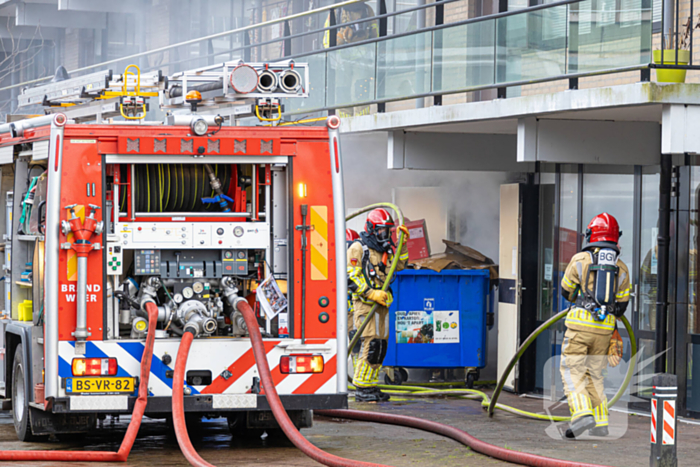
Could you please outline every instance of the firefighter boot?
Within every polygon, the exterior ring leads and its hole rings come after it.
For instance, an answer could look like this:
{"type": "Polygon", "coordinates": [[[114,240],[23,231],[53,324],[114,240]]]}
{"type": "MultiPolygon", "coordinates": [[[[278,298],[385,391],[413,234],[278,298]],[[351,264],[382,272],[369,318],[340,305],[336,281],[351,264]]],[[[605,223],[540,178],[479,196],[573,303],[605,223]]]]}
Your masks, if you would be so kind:
{"type": "Polygon", "coordinates": [[[594,415],[596,422],[596,427],[590,430],[589,431],[589,435],[597,437],[604,437],[609,435],[608,427],[609,423],[608,416],[608,412],[607,399],[603,398],[600,404],[594,408],[594,415]]]}
{"type": "Polygon", "coordinates": [[[605,437],[609,435],[609,431],[607,426],[601,426],[599,427],[597,426],[589,430],[589,434],[590,436],[601,437],[605,437]]]}
{"type": "Polygon", "coordinates": [[[390,400],[390,395],[385,393],[382,391],[377,387],[373,387],[372,390],[377,396],[378,397],[380,402],[385,402],[390,400]]]}
{"type": "Polygon", "coordinates": [[[586,415],[575,420],[571,422],[569,430],[568,428],[565,434],[566,438],[576,438],[580,436],[584,431],[595,428],[596,423],[595,418],[591,415],[586,415]]]}
{"type": "Polygon", "coordinates": [[[379,394],[375,391],[379,390],[375,387],[358,387],[355,393],[355,402],[380,402],[381,400],[379,394]]]}

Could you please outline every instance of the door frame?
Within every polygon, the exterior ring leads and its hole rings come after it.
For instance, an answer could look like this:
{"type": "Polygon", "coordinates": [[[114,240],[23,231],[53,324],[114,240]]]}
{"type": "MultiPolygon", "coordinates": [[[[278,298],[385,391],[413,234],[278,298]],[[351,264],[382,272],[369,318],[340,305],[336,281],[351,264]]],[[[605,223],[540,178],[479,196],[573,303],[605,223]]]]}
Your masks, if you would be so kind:
{"type": "MultiPolygon", "coordinates": [[[[637,295],[640,277],[642,218],[642,183],[644,174],[655,173],[656,167],[632,166],[633,182],[633,221],[632,264],[629,266],[631,287],[632,285],[630,319],[638,346],[641,339],[655,340],[655,332],[639,330],[639,301],[637,295]]],[[[669,290],[669,297],[676,297],[677,308],[674,312],[679,319],[677,329],[687,329],[687,304],[678,300],[684,289],[687,301],[687,281],[685,288],[676,286],[679,277],[684,279],[680,269],[685,267],[685,278],[687,279],[688,242],[679,242],[678,233],[684,231],[687,239],[688,225],[678,224],[684,219],[678,219],[678,197],[672,201],[672,223],[680,228],[672,229],[670,277],[673,284],[669,290]],[[677,257],[685,253],[685,265],[677,257]],[[686,249],[679,248],[679,244],[684,244],[686,249]],[[685,319],[685,327],[681,321],[685,319]]],[[[618,166],[567,164],[568,167],[575,167],[578,174],[577,199],[577,217],[578,233],[583,234],[588,219],[583,219],[583,194],[585,173],[630,173],[630,166],[618,166]],[[584,167],[588,169],[593,168],[592,172],[585,172],[584,167]]],[[[562,164],[555,164],[555,207],[553,257],[555,278],[560,273],[558,261],[561,247],[559,234],[561,214],[561,184],[562,164]]],[[[675,349],[675,354],[669,360],[677,371],[687,367],[686,353],[675,349]]],[[[685,370],[676,372],[679,377],[679,404],[685,409],[685,370]]],[[[557,399],[563,395],[556,392],[556,381],[559,371],[551,371],[552,381],[543,381],[544,386],[550,385],[552,398],[557,399]]],[[[632,395],[645,401],[630,404],[630,408],[649,410],[648,399],[636,393],[632,395]]],[[[678,348],[674,343],[682,341],[680,336],[671,340],[671,329],[669,329],[669,345],[671,349],[678,348]]],[[[550,341],[553,355],[556,348],[556,333],[552,332],[550,341]]],[[[626,329],[621,326],[619,330],[622,337],[629,339],[626,329]]],[[[577,250],[581,250],[582,234],[577,237],[577,250]]],[[[540,247],[541,232],[537,231],[536,244],[540,247]]],[[[547,309],[545,316],[550,317],[552,311],[547,309]]],[[[536,327],[545,321],[535,321],[536,327]]],[[[700,343],[700,334],[694,338],[700,343]]],[[[537,309],[540,305],[536,300],[534,304],[537,309]]],[[[559,289],[558,283],[554,290],[558,293],[559,289]]],[[[631,383],[636,387],[636,377],[631,383]]],[[[539,182],[536,187],[539,191],[539,182]]]]}

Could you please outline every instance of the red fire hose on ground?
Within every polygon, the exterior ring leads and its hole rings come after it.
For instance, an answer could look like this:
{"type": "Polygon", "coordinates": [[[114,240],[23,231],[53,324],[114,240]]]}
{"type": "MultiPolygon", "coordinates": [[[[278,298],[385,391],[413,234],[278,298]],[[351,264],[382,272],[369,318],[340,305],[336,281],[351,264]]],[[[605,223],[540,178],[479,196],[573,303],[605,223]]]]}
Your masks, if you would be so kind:
{"type": "Polygon", "coordinates": [[[482,441],[460,429],[447,425],[414,417],[356,410],[320,410],[313,413],[329,417],[364,421],[369,422],[404,426],[430,432],[451,438],[469,447],[475,451],[488,456],[512,463],[536,467],[604,467],[597,464],[592,464],[561,460],[502,448],[482,441]]]}
{"type": "MultiPolygon", "coordinates": [[[[512,463],[536,467],[606,467],[598,465],[561,460],[509,450],[481,441],[462,430],[446,425],[413,417],[352,410],[328,410],[315,412],[321,415],[379,423],[405,426],[431,432],[451,438],[482,454],[512,463]]],[[[294,425],[285,410],[273,383],[260,331],[253,311],[245,300],[238,300],[235,307],[242,313],[249,331],[256,363],[262,382],[263,389],[276,420],[290,441],[305,454],[317,462],[333,467],[387,467],[380,464],[370,463],[342,458],[325,452],[306,440],[294,425]]],[[[213,467],[196,453],[189,439],[185,422],[183,406],[183,391],[174,388],[184,388],[184,377],[187,358],[194,335],[190,332],[184,332],[178,352],[173,381],[173,417],[178,442],[183,453],[191,464],[196,467],[213,467]]]]}
{"type": "Polygon", "coordinates": [[[132,417],[121,445],[117,452],[89,451],[0,451],[0,461],[43,461],[66,462],[125,462],[131,450],[140,427],[147,403],[148,387],[155,335],[155,331],[158,315],[158,310],[155,303],[150,302],[145,305],[148,316],[148,329],[145,347],[141,362],[138,397],[134,406],[132,417]]]}
{"type": "Polygon", "coordinates": [[[173,421],[176,437],[181,450],[183,454],[193,467],[214,467],[199,456],[192,445],[188,435],[184,412],[184,378],[186,365],[189,352],[194,336],[192,329],[186,329],[183,333],[178,350],[173,378],[172,411],[173,421]]]}

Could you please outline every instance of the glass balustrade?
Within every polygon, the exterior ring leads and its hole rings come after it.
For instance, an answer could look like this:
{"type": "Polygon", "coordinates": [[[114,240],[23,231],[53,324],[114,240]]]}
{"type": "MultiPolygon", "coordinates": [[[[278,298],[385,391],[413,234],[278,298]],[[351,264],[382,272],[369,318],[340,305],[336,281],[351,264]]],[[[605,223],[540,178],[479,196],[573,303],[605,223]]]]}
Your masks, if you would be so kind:
{"type": "Polygon", "coordinates": [[[651,59],[652,23],[651,1],[645,0],[585,0],[580,2],[522,11],[497,18],[476,19],[467,23],[387,38],[379,41],[325,51],[296,58],[310,63],[310,97],[302,101],[287,100],[285,113],[298,113],[324,109],[364,106],[374,102],[406,99],[433,94],[463,92],[486,87],[505,86],[565,78],[569,76],[599,73],[649,64],[651,59]]]}
{"type": "MultiPolygon", "coordinates": [[[[296,56],[296,62],[308,62],[310,69],[309,97],[305,99],[282,99],[286,114],[305,114],[327,109],[355,108],[370,109],[369,104],[443,94],[463,92],[491,87],[503,87],[617,71],[648,65],[651,60],[652,36],[652,0],[584,0],[566,4],[555,4],[536,9],[526,8],[504,16],[479,18],[426,30],[416,29],[417,16],[407,15],[399,28],[391,28],[395,35],[374,41],[358,36],[357,42],[296,56]]],[[[165,68],[166,75],[178,68],[189,68],[189,61],[175,61],[165,68]]],[[[124,68],[118,63],[114,69],[124,68]]],[[[269,46],[278,52],[281,48],[269,46]]]]}

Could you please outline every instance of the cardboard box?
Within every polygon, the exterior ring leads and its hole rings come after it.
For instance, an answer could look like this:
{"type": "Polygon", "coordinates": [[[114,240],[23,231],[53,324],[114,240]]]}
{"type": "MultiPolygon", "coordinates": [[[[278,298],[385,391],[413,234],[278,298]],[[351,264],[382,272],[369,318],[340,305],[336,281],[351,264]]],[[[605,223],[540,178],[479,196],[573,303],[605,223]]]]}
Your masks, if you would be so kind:
{"type": "MultiPolygon", "coordinates": [[[[425,219],[413,221],[406,221],[405,224],[409,231],[410,237],[407,242],[409,257],[409,262],[411,262],[430,257],[430,249],[426,224],[425,219]]],[[[393,234],[394,243],[397,243],[396,231],[394,229],[393,234]]]]}

